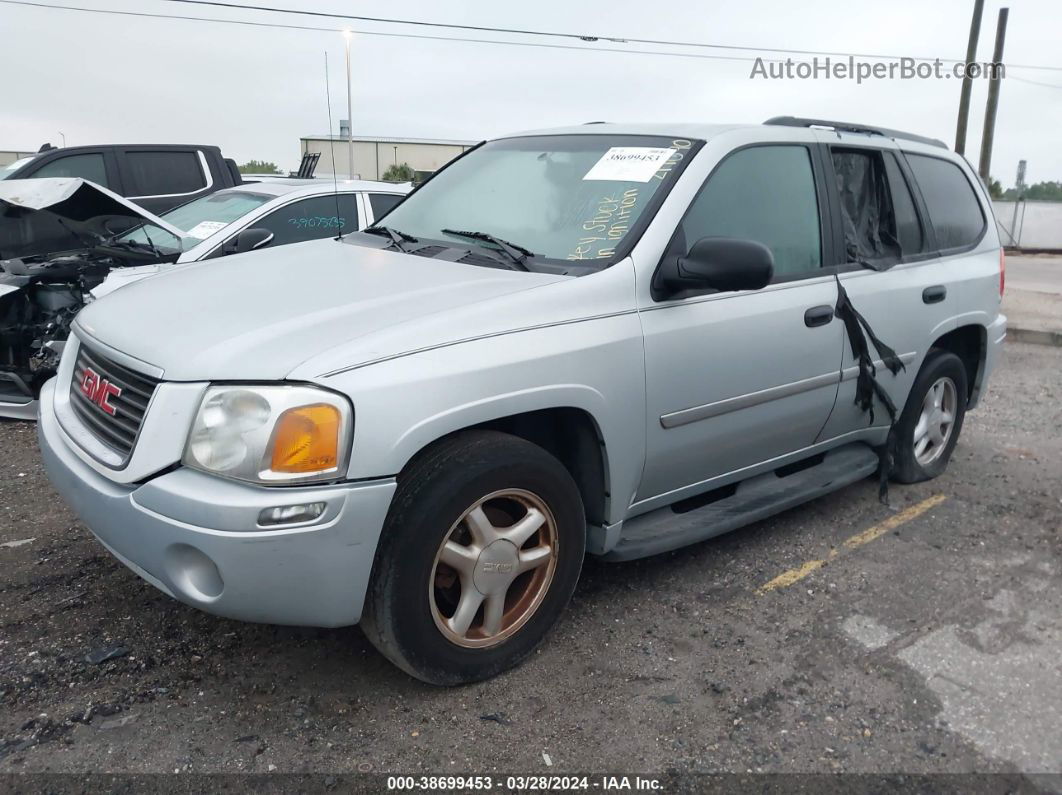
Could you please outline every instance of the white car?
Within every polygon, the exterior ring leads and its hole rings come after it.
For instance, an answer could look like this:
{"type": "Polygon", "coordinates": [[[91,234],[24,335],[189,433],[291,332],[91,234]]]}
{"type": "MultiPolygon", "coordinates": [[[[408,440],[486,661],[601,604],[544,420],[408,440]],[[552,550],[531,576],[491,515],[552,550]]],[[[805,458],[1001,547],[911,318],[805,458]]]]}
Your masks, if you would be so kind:
{"type": "Polygon", "coordinates": [[[136,281],[187,264],[231,254],[336,236],[368,227],[401,201],[412,185],[379,182],[283,179],[248,183],[204,196],[156,216],[107,189],[86,180],[52,178],[0,182],[0,218],[6,243],[0,250],[0,417],[35,419],[36,399],[42,384],[53,375],[72,320],[83,305],[136,281]]]}
{"type": "Polygon", "coordinates": [[[333,181],[278,178],[240,185],[195,200],[162,214],[160,218],[185,233],[180,239],[150,222],[116,239],[118,243],[130,241],[152,245],[165,255],[178,255],[173,263],[164,262],[113,270],[103,283],[90,291],[96,299],[129,282],[173,266],[263,248],[324,238],[367,227],[397,204],[413,187],[408,183],[400,184],[357,180],[333,181]]]}

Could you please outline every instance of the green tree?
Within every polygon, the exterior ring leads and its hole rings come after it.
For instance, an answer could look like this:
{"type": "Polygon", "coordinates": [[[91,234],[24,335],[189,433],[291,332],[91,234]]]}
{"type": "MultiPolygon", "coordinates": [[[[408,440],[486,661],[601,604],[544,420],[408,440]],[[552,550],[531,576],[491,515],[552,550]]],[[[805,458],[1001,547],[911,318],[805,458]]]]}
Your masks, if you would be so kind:
{"type": "Polygon", "coordinates": [[[1032,200],[1049,200],[1058,201],[1062,200],[1062,182],[1056,181],[1048,181],[1035,184],[1028,187],[1025,192],[1025,198],[1032,200]]]}
{"type": "Polygon", "coordinates": [[[999,200],[1004,198],[1004,190],[999,180],[990,177],[988,180],[988,187],[991,199],[999,200]]]}
{"type": "Polygon", "coordinates": [[[267,161],[261,161],[252,159],[243,164],[238,166],[238,169],[241,174],[280,174],[282,173],[275,163],[267,161]]]}
{"type": "Polygon", "coordinates": [[[382,175],[382,180],[390,182],[411,182],[416,178],[415,170],[407,163],[402,163],[389,166],[382,175]]]}

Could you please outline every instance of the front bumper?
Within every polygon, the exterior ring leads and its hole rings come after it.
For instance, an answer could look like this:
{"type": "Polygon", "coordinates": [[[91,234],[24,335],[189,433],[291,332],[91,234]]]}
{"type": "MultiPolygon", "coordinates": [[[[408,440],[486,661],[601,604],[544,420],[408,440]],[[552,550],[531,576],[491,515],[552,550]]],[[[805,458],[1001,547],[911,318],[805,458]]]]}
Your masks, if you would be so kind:
{"type": "Polygon", "coordinates": [[[38,411],[38,401],[34,399],[24,402],[16,402],[0,400],[0,417],[9,419],[24,420],[32,421],[37,419],[38,411]]]}
{"type": "Polygon", "coordinates": [[[138,484],[115,484],[88,466],[72,451],[72,443],[51,410],[55,379],[42,389],[38,434],[45,467],[53,485],[102,544],[138,575],[174,598],[210,613],[239,620],[280,624],[333,627],[359,622],[379,536],[396,486],[394,478],[319,487],[277,488],[233,482],[181,467],[138,484]],[[256,521],[263,507],[325,501],[327,508],[313,524],[270,530],[259,529],[256,521]]]}

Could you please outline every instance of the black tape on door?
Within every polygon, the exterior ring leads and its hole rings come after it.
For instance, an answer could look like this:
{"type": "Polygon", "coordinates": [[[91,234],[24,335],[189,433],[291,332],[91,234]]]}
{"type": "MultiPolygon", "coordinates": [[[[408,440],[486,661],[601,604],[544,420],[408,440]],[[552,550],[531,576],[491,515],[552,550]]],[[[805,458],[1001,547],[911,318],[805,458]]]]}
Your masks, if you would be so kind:
{"type": "Polygon", "coordinates": [[[870,415],[868,425],[874,422],[874,400],[876,396],[890,416],[890,428],[887,442],[879,448],[879,500],[888,505],[888,479],[892,465],[894,438],[893,431],[898,418],[897,408],[889,395],[877,380],[877,370],[870,352],[870,344],[878,352],[885,366],[894,376],[906,368],[895,351],[876,336],[866,319],[855,309],[835,272],[838,296],[834,314],[843,321],[853,355],[857,359],[858,369],[855,404],[870,415]]]}

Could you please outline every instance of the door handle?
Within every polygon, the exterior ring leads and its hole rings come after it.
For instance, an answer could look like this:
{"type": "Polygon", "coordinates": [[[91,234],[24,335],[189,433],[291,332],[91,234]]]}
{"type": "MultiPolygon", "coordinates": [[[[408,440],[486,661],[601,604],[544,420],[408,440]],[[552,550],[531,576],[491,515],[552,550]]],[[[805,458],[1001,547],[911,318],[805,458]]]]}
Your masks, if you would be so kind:
{"type": "Polygon", "coordinates": [[[922,294],[922,299],[925,304],[932,304],[941,302],[945,299],[947,290],[945,286],[941,285],[926,287],[922,294]]]}
{"type": "Polygon", "coordinates": [[[831,305],[823,305],[810,308],[804,313],[804,321],[806,326],[811,327],[816,327],[826,325],[833,319],[834,313],[834,307],[831,305]]]}

